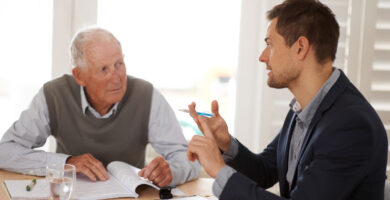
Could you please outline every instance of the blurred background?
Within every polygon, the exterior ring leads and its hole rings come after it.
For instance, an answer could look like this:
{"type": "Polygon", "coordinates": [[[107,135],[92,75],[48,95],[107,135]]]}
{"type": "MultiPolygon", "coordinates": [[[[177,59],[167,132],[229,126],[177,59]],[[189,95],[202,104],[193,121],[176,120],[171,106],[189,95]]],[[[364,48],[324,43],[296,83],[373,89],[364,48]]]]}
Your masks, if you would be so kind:
{"type": "MultiPolygon", "coordinates": [[[[267,26],[266,11],[282,1],[251,0],[77,0],[0,0],[0,108],[3,113],[0,117],[0,136],[18,119],[21,112],[28,107],[31,100],[44,83],[65,73],[71,73],[69,47],[72,37],[80,29],[92,26],[99,26],[112,32],[122,44],[128,74],[148,80],[164,95],[174,110],[188,140],[199,131],[188,114],[179,112],[178,109],[187,107],[192,101],[196,102],[200,111],[210,111],[210,102],[215,99],[219,101],[221,114],[229,125],[229,132],[255,152],[260,152],[277,134],[289,108],[288,104],[293,97],[286,89],[277,90],[268,88],[266,82],[265,65],[258,62],[258,57],[264,47],[264,40],[267,26]]],[[[379,114],[386,127],[386,132],[390,135],[390,0],[323,0],[334,12],[341,28],[341,33],[335,66],[341,68],[372,104],[379,114]]],[[[40,149],[55,151],[55,143],[52,139],[40,149]]]]}

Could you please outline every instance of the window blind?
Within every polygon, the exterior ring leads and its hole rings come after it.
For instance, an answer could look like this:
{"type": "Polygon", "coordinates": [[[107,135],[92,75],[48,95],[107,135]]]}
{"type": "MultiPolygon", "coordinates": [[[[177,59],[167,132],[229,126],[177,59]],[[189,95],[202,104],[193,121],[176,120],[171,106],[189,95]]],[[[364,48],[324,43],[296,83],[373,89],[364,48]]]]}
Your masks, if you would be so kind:
{"type": "MultiPolygon", "coordinates": [[[[390,135],[390,0],[379,0],[377,3],[376,33],[375,37],[374,50],[374,58],[372,66],[371,98],[371,103],[378,113],[383,123],[384,123],[388,139],[390,135]]],[[[388,160],[388,175],[390,175],[390,147],[389,145],[388,160]]]]}

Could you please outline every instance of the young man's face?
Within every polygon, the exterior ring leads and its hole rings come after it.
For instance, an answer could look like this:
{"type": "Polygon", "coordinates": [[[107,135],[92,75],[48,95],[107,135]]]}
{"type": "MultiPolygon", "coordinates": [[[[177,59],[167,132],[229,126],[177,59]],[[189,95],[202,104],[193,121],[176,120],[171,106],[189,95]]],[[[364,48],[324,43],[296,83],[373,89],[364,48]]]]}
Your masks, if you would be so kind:
{"type": "Polygon", "coordinates": [[[267,31],[267,35],[265,41],[267,45],[260,56],[259,59],[260,62],[264,62],[266,64],[267,70],[271,70],[268,73],[268,79],[267,83],[270,87],[275,88],[284,88],[288,87],[295,80],[296,80],[300,73],[299,68],[296,67],[294,63],[294,58],[295,54],[291,48],[287,46],[283,37],[276,31],[277,17],[271,21],[268,27],[267,31]]]}

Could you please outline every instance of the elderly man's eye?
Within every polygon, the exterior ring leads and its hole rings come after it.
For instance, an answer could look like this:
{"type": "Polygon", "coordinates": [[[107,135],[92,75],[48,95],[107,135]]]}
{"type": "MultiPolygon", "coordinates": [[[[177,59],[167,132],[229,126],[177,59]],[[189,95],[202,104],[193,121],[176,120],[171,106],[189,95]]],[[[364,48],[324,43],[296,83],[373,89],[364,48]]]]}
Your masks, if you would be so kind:
{"type": "Polygon", "coordinates": [[[117,67],[119,67],[123,65],[123,62],[122,61],[118,61],[116,64],[117,67]]]}
{"type": "Polygon", "coordinates": [[[105,66],[101,68],[101,71],[104,72],[107,70],[107,67],[105,66]]]}

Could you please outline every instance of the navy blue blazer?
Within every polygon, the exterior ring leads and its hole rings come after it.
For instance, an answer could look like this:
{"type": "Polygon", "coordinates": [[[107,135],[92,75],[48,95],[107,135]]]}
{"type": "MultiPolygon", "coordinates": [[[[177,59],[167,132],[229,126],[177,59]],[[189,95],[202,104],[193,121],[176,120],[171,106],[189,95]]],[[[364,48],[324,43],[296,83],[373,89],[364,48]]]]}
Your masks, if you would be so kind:
{"type": "Polygon", "coordinates": [[[384,185],[386,177],[386,171],[388,144],[385,129],[380,119],[375,111],[367,101],[341,71],[339,78],[324,98],[314,116],[303,143],[298,159],[298,163],[292,185],[290,190],[286,177],[288,165],[289,146],[296,115],[291,109],[288,113],[283,126],[280,132],[261,154],[254,154],[241,144],[237,156],[227,164],[237,170],[228,181],[221,194],[220,199],[259,199],[263,200],[284,199],[307,200],[343,200],[347,199],[384,200],[384,185]],[[264,190],[279,182],[281,197],[264,190]]]}

